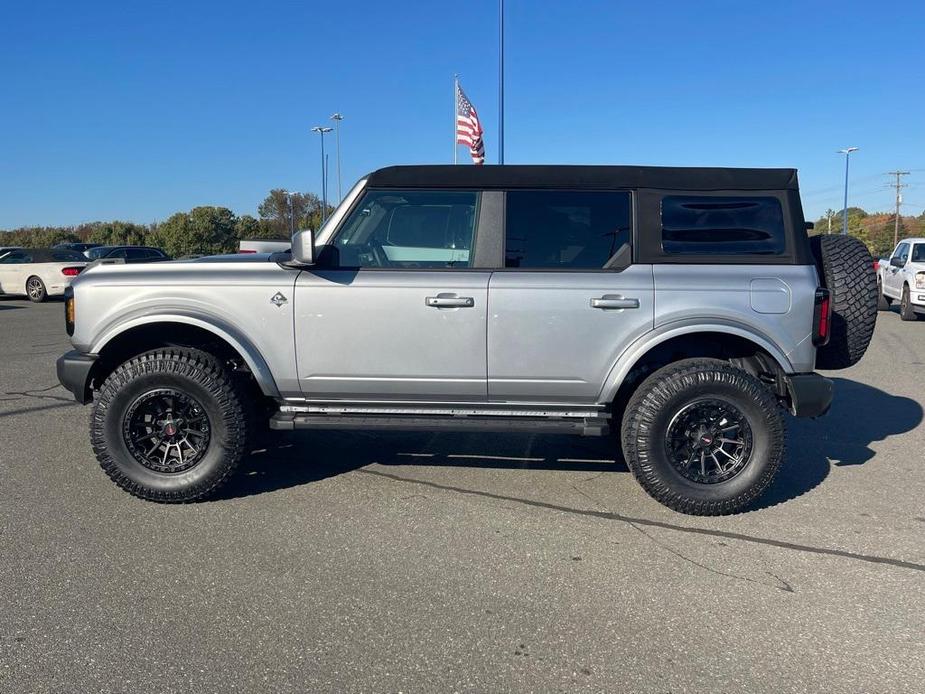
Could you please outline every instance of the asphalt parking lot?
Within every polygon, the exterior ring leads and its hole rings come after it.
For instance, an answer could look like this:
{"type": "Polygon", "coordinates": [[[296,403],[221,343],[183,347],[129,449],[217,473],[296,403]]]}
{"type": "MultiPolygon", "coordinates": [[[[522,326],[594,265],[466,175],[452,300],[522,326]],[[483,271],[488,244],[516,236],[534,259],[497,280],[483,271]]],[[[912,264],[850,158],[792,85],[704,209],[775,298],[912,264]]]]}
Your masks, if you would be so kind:
{"type": "Polygon", "coordinates": [[[649,500],[614,455],[609,440],[503,435],[289,433],[251,455],[229,490],[217,501],[168,507],[136,500],[116,488],[98,468],[87,441],[88,408],[77,406],[55,380],[54,361],[67,347],[61,306],[0,298],[0,692],[402,691],[885,692],[925,691],[925,323],[902,323],[895,312],[880,315],[872,347],[858,367],[836,373],[836,400],[830,416],[817,421],[789,420],[787,463],[760,506],[740,516],[707,519],[678,515],[649,500]]]}

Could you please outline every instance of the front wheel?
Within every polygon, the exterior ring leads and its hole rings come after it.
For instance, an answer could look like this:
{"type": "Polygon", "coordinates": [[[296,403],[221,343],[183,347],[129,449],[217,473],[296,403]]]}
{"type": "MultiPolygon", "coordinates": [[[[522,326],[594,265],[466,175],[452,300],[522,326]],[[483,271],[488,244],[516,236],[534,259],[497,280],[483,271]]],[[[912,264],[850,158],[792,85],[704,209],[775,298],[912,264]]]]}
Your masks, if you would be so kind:
{"type": "Polygon", "coordinates": [[[92,446],[102,468],[115,483],[129,493],[148,500],[171,503],[195,501],[214,493],[231,475],[246,452],[248,429],[245,405],[247,399],[240,385],[220,362],[210,354],[195,349],[174,348],[149,351],[121,364],[105,381],[93,409],[90,428],[92,446]]]}
{"type": "Polygon", "coordinates": [[[904,285],[901,297],[900,310],[900,316],[902,321],[917,321],[917,316],[911,303],[910,291],[908,285],[904,285]]]}
{"type": "Polygon", "coordinates": [[[784,452],[784,425],[775,397],[758,379],[726,362],[713,359],[689,359],[666,366],[649,376],[639,387],[626,407],[621,436],[625,458],[636,479],[653,498],[673,510],[694,515],[720,515],[742,511],[767,489],[781,463],[784,452]]]}
{"type": "Polygon", "coordinates": [[[47,290],[42,280],[36,276],[32,276],[27,279],[26,286],[26,290],[28,297],[32,302],[39,303],[44,302],[47,297],[47,290]]]}

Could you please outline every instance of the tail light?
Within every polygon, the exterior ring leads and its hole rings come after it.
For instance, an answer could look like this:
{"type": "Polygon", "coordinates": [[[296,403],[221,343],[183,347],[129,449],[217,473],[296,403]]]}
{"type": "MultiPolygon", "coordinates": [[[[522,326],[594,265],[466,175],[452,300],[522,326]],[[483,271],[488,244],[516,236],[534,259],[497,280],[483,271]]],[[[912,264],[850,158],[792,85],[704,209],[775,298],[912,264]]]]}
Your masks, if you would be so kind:
{"type": "Polygon", "coordinates": [[[240,250],[239,249],[239,254],[252,254],[256,253],[256,250],[244,249],[240,250]]]}
{"type": "Polygon", "coordinates": [[[65,301],[64,305],[65,309],[65,324],[67,335],[72,336],[74,332],[75,320],[75,306],[74,289],[70,286],[66,286],[64,292],[65,301]]]}
{"type": "Polygon", "coordinates": [[[77,276],[83,269],[80,267],[64,267],[61,271],[64,276],[71,277],[77,276]]]}
{"type": "Polygon", "coordinates": [[[826,345],[829,341],[831,326],[831,300],[829,290],[822,288],[817,288],[815,293],[814,302],[814,322],[812,343],[817,347],[826,345]]]}

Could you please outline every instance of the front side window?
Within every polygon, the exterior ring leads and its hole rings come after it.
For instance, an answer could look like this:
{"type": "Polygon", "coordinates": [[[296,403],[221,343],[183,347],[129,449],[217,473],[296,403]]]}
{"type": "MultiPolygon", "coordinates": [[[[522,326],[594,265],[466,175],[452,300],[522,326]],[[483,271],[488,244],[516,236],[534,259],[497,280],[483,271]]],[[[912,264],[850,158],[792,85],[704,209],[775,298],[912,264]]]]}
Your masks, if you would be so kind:
{"type": "Polygon", "coordinates": [[[909,244],[904,242],[899,244],[895,251],[892,259],[898,259],[904,264],[907,262],[909,254],[909,244]]]}
{"type": "Polygon", "coordinates": [[[664,196],[661,207],[662,249],[667,254],[708,255],[781,255],[786,251],[785,229],[780,201],[776,197],[753,196],[676,196],[664,196]]]}
{"type": "Polygon", "coordinates": [[[423,191],[373,190],[368,192],[349,215],[333,242],[330,262],[338,267],[354,267],[422,269],[463,268],[471,266],[478,207],[478,193],[470,191],[423,191]]]}
{"type": "Polygon", "coordinates": [[[630,194],[626,192],[588,191],[509,191],[506,204],[505,267],[531,269],[601,269],[630,238],[630,194]]]}

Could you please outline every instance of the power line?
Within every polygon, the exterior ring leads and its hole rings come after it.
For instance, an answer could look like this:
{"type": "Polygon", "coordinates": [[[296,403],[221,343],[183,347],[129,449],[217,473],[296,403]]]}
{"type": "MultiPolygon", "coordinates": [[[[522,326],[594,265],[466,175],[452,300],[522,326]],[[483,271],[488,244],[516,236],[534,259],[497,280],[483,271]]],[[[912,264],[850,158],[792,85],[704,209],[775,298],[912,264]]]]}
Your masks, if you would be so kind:
{"type": "Polygon", "coordinates": [[[895,207],[894,230],[894,248],[898,243],[899,221],[900,211],[900,207],[902,203],[901,189],[908,186],[901,182],[901,176],[910,175],[910,171],[903,171],[897,170],[886,173],[890,176],[895,176],[895,183],[891,185],[895,186],[895,207]]]}

